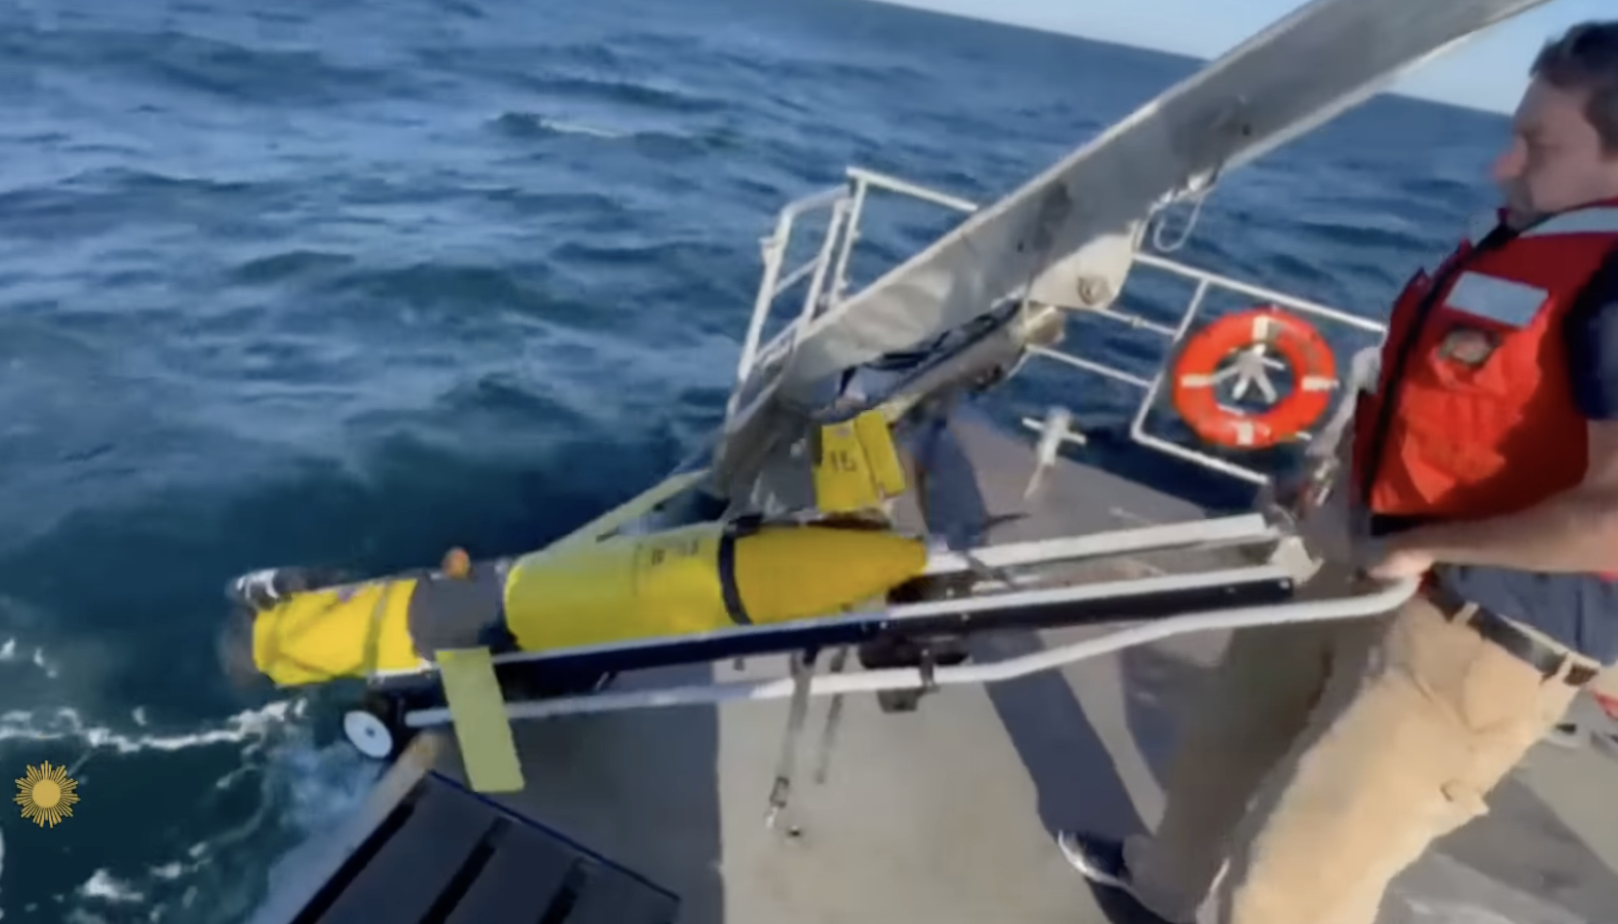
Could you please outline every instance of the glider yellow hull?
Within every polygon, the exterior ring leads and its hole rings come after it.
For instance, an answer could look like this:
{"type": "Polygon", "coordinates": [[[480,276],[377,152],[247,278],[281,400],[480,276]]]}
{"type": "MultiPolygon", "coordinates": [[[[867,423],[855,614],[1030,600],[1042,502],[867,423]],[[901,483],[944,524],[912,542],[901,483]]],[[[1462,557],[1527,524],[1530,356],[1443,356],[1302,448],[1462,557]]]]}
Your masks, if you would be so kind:
{"type": "Polygon", "coordinates": [[[399,576],[290,594],[253,614],[252,653],[255,668],[278,685],[292,686],[421,669],[438,651],[473,646],[537,652],[664,638],[834,615],[879,597],[923,571],[927,556],[922,541],[882,530],[821,525],[766,525],[749,531],[710,522],[641,536],[620,536],[592,543],[572,543],[513,559],[474,565],[459,575],[436,572],[399,576]]]}

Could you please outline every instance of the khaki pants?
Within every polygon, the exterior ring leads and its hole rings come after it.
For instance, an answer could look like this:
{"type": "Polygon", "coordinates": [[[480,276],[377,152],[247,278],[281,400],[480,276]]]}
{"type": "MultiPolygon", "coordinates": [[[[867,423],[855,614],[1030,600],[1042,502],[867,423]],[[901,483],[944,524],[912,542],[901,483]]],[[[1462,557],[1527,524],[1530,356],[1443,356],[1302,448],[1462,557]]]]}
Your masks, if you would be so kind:
{"type": "MultiPolygon", "coordinates": [[[[1484,797],[1563,714],[1578,691],[1559,677],[1548,679],[1419,596],[1393,614],[1378,618],[1244,630],[1234,634],[1210,690],[1197,697],[1184,723],[1182,745],[1166,780],[1167,809],[1155,835],[1126,842],[1126,859],[1142,902],[1170,921],[1189,922],[1212,888],[1218,924],[1372,924],[1388,881],[1419,857],[1432,841],[1485,812],[1484,797]]],[[[1574,655],[1561,668],[1588,662],[1574,655]]]]}

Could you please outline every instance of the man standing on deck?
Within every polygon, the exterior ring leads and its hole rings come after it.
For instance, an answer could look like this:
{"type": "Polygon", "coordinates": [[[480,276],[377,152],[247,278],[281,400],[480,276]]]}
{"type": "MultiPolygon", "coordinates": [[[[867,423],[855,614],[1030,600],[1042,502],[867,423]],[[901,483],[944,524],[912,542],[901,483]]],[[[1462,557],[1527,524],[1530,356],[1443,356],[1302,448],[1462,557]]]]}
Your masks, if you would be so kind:
{"type": "Polygon", "coordinates": [[[1154,835],[1120,842],[1069,832],[1058,838],[1066,857],[1093,882],[1121,889],[1164,921],[1185,924],[1212,890],[1219,924],[1372,924],[1388,882],[1443,835],[1485,812],[1484,797],[1560,718],[1581,688],[1618,659],[1618,21],[1579,25],[1542,49],[1495,173],[1507,200],[1496,228],[1462,244],[1432,275],[1417,273],[1394,305],[1375,394],[1361,395],[1339,479],[1324,506],[1306,512],[1306,533],[1347,532],[1355,564],[1378,578],[1424,576],[1423,589],[1405,607],[1378,619],[1252,629],[1234,634],[1210,688],[1183,724],[1185,739],[1166,782],[1167,808],[1154,835]]]}

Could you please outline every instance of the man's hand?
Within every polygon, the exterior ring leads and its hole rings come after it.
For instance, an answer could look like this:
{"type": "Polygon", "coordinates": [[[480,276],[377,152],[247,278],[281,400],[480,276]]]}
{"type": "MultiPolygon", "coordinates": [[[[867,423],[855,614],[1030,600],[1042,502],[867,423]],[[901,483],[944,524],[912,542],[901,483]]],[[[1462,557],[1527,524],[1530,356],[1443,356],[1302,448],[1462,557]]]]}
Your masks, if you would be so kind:
{"type": "Polygon", "coordinates": [[[1373,540],[1363,545],[1361,566],[1365,572],[1373,578],[1388,580],[1419,577],[1429,571],[1436,564],[1433,555],[1419,549],[1399,547],[1396,543],[1377,542],[1373,540]]]}

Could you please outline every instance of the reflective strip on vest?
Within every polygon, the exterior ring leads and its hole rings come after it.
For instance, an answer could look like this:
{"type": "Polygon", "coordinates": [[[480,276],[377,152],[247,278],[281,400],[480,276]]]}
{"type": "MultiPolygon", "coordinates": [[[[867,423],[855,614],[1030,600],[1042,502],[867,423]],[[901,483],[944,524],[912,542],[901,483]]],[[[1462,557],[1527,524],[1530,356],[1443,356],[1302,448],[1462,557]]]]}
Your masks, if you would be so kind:
{"type": "Polygon", "coordinates": [[[1506,279],[1466,270],[1459,276],[1445,300],[1448,307],[1516,328],[1527,327],[1549,296],[1548,290],[1506,279]]]}
{"type": "Polygon", "coordinates": [[[1534,237],[1588,233],[1618,234],[1618,207],[1597,207],[1571,211],[1554,217],[1524,231],[1522,237],[1534,237]]]}

